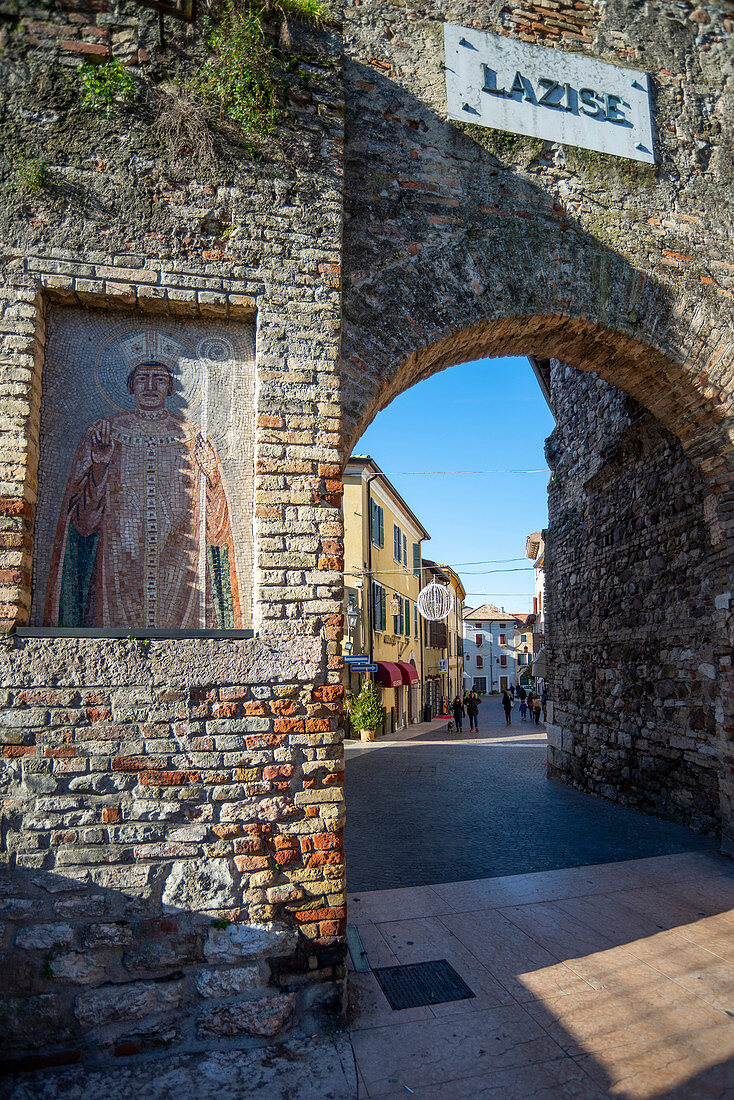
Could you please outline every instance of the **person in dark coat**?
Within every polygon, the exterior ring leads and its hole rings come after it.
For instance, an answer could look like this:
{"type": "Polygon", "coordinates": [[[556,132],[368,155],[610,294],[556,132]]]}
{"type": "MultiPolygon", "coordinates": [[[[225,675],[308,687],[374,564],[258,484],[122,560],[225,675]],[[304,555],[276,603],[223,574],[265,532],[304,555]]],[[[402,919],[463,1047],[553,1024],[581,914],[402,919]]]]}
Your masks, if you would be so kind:
{"type": "Polygon", "coordinates": [[[464,703],[458,694],[453,701],[452,708],[454,720],[457,732],[462,732],[462,721],[465,711],[464,703]]]}
{"type": "Polygon", "coordinates": [[[476,693],[472,690],[466,703],[466,709],[469,719],[470,727],[470,731],[474,730],[478,731],[478,711],[480,703],[479,699],[476,693]]]}
{"type": "Polygon", "coordinates": [[[527,693],[521,684],[518,689],[518,695],[521,702],[526,700],[527,693]]]}
{"type": "Polygon", "coordinates": [[[542,704],[541,703],[541,698],[539,695],[535,695],[533,701],[532,713],[536,725],[539,725],[542,704]]]}
{"type": "Polygon", "coordinates": [[[502,695],[502,704],[504,709],[506,722],[507,726],[511,724],[512,701],[508,691],[504,688],[502,695]]]}

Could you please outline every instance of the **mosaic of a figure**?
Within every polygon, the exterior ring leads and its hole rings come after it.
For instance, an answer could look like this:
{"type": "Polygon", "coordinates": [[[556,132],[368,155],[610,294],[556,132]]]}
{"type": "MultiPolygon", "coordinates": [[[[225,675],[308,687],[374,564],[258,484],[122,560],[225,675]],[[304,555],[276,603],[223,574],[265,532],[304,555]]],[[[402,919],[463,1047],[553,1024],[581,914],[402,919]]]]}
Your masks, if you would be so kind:
{"type": "Polygon", "coordinates": [[[242,625],[231,526],[220,460],[213,443],[197,424],[165,406],[176,384],[176,359],[140,354],[127,375],[127,389],[134,399],[134,409],[99,419],[88,427],[78,448],[62,504],[53,551],[44,614],[46,626],[129,628],[237,628],[242,625]]]}

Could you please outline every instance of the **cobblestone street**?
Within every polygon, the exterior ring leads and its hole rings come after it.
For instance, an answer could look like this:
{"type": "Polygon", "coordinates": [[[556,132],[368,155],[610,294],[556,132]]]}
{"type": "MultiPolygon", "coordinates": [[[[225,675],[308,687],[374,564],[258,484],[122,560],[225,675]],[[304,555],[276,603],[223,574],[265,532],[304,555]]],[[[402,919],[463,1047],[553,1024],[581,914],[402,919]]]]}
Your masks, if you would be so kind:
{"type": "Polygon", "coordinates": [[[546,779],[546,741],[543,728],[521,722],[515,708],[511,728],[506,727],[498,698],[491,698],[482,703],[479,736],[453,734],[446,734],[446,725],[413,727],[418,735],[405,731],[401,739],[370,744],[346,741],[346,847],[349,891],[379,890],[553,870],[690,851],[718,851],[717,842],[673,823],[663,821],[546,779]]]}

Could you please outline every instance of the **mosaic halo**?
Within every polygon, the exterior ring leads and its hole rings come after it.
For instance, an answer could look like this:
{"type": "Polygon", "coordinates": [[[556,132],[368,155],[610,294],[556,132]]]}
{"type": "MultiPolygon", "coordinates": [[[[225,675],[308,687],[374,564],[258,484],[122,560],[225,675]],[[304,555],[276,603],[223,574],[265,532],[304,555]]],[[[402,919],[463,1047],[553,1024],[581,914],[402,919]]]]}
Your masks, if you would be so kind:
{"type": "Polygon", "coordinates": [[[230,341],[220,336],[211,336],[199,341],[196,348],[196,355],[198,360],[213,363],[223,363],[235,360],[235,350],[230,341]]]}
{"type": "MultiPolygon", "coordinates": [[[[97,389],[111,407],[122,413],[134,409],[134,399],[127,389],[127,377],[130,370],[138,364],[147,360],[155,360],[163,363],[171,369],[175,380],[175,393],[168,399],[172,408],[190,409],[200,402],[203,368],[193,344],[183,336],[173,334],[165,330],[143,329],[131,334],[113,336],[101,346],[94,363],[94,378],[97,389]]],[[[205,340],[200,343],[218,342],[205,340]]]]}

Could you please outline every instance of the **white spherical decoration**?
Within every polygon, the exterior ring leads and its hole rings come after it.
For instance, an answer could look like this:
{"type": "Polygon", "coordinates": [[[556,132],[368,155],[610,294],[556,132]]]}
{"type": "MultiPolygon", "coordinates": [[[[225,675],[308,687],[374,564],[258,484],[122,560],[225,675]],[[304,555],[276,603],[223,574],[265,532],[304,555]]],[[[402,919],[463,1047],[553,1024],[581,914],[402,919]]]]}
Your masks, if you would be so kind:
{"type": "Polygon", "coordinates": [[[420,613],[423,618],[430,621],[438,621],[446,618],[454,606],[454,594],[452,588],[439,584],[435,579],[420,591],[417,601],[417,605],[420,613]]]}

